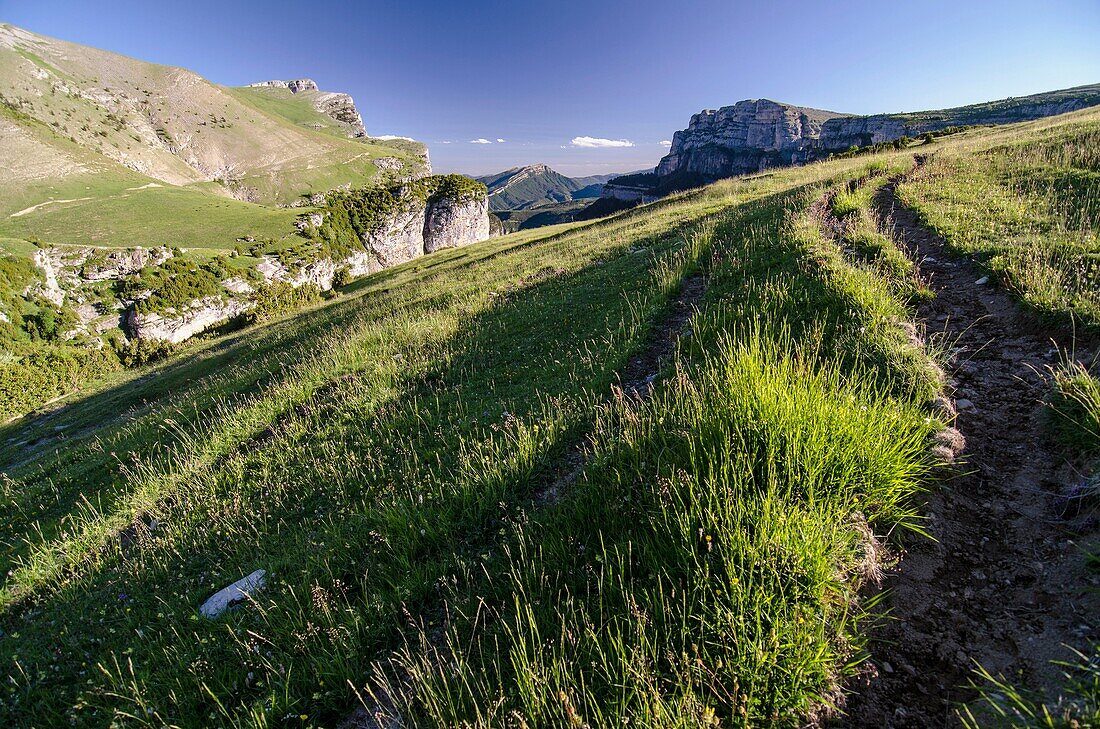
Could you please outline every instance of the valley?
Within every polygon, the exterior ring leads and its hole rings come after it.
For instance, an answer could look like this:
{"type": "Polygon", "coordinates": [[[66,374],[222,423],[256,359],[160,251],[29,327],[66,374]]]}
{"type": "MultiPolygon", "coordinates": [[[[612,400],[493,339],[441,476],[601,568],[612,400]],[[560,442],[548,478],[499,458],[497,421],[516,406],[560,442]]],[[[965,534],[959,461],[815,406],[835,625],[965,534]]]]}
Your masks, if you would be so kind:
{"type": "MultiPolygon", "coordinates": [[[[378,99],[363,105],[306,77],[223,87],[185,69],[152,64],[0,24],[0,45],[0,341],[0,725],[16,727],[890,727],[1085,727],[1100,724],[1100,519],[1100,85],[937,111],[860,117],[757,99],[694,115],[653,171],[571,178],[540,162],[477,178],[432,172],[426,143],[369,136],[378,99]]],[[[598,151],[629,149],[617,138],[582,137],[598,151]]],[[[469,141],[470,149],[505,145],[506,132],[469,141]]]]}

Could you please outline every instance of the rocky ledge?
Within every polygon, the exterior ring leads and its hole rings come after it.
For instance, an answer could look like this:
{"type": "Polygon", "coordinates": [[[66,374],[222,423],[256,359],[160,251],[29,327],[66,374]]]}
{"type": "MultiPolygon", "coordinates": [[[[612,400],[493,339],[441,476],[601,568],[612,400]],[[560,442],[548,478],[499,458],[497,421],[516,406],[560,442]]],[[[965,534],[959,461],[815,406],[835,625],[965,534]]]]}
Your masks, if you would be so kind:
{"type": "MultiPolygon", "coordinates": [[[[355,278],[446,248],[463,246],[490,238],[490,221],[486,186],[457,175],[427,177],[395,188],[329,192],[321,212],[304,213],[299,220],[299,234],[313,242],[338,241],[341,255],[325,254],[311,262],[290,266],[273,256],[265,256],[257,268],[266,283],[279,283],[297,287],[312,285],[323,292],[332,289],[340,271],[355,278]]],[[[224,293],[195,300],[176,310],[154,313],[142,313],[132,306],[124,320],[131,338],[179,343],[210,327],[246,313],[257,305],[252,286],[235,278],[222,282],[224,293]]]]}

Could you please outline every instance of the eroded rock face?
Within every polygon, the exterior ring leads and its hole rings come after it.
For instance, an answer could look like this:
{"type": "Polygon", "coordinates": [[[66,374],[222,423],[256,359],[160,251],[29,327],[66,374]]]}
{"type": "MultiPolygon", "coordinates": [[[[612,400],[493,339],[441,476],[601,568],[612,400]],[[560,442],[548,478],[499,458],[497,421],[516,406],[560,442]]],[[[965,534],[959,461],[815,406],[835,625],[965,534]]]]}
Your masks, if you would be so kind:
{"type": "Polygon", "coordinates": [[[311,79],[303,78],[304,79],[286,80],[271,80],[249,84],[250,87],[261,87],[286,88],[295,93],[305,90],[309,90],[318,91],[317,83],[311,79]]]}
{"type": "Polygon", "coordinates": [[[249,301],[217,296],[210,296],[190,303],[183,312],[153,313],[142,313],[133,309],[126,315],[126,326],[131,337],[140,339],[166,341],[174,344],[182,342],[216,324],[235,318],[251,308],[253,304],[249,301]]]}
{"type": "Polygon", "coordinates": [[[320,94],[314,101],[314,105],[317,110],[336,120],[348,125],[354,137],[366,137],[367,135],[362,118],[351,96],[345,93],[327,92],[320,94]]]}
{"type": "MultiPolygon", "coordinates": [[[[363,248],[338,261],[326,258],[292,269],[273,256],[267,256],[256,266],[267,282],[281,282],[296,287],[311,284],[324,291],[330,290],[338,271],[345,270],[353,276],[365,275],[444,248],[457,247],[487,239],[491,235],[487,195],[484,190],[450,195],[440,193],[437,186],[433,194],[414,194],[406,184],[398,194],[400,201],[398,209],[362,239],[363,248]]],[[[126,316],[126,328],[132,337],[179,343],[212,326],[245,313],[255,306],[251,297],[252,287],[242,279],[229,279],[221,283],[227,291],[226,296],[213,296],[191,302],[182,312],[141,313],[132,308],[126,316]]],[[[304,231],[317,227],[322,221],[305,217],[304,231]]]]}
{"type": "Polygon", "coordinates": [[[743,101],[717,110],[706,110],[693,116],[687,129],[675,133],[671,149],[655,169],[659,177],[681,174],[693,174],[709,180],[754,173],[768,168],[801,164],[855,147],[890,142],[905,136],[911,137],[957,125],[1014,123],[1065,113],[1100,103],[1100,91],[1094,86],[933,112],[856,116],[780,103],[764,99],[743,101]]]}
{"type": "Polygon", "coordinates": [[[445,248],[458,247],[490,238],[490,226],[487,195],[463,200],[440,199],[431,204],[427,212],[423,238],[423,253],[430,253],[445,248]]]}
{"type": "Polygon", "coordinates": [[[826,121],[844,116],[834,112],[788,105],[762,99],[741,101],[734,105],[716,110],[706,110],[693,116],[687,129],[675,133],[670,151],[661,161],[656,170],[659,176],[688,171],[716,178],[756,172],[769,167],[796,164],[807,160],[812,146],[819,137],[826,121]]]}
{"type": "Polygon", "coordinates": [[[424,232],[427,213],[426,205],[418,201],[410,201],[408,207],[395,215],[375,232],[369,234],[363,242],[366,249],[373,254],[381,268],[393,266],[424,254],[424,232]]]}
{"type": "Polygon", "coordinates": [[[116,280],[137,272],[146,266],[160,265],[172,257],[172,253],[166,246],[154,249],[139,248],[113,251],[101,258],[88,257],[81,269],[80,276],[87,281],[116,280]]]}

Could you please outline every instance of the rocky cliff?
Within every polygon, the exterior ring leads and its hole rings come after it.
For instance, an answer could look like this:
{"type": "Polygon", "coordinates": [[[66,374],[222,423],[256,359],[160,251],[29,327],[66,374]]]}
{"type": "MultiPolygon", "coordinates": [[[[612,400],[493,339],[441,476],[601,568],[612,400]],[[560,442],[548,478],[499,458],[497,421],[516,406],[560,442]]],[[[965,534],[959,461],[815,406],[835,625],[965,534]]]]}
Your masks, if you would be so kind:
{"type": "Polygon", "coordinates": [[[315,109],[331,118],[348,126],[350,137],[366,137],[367,135],[362,118],[350,94],[338,92],[322,92],[314,80],[306,78],[290,80],[271,80],[249,84],[250,87],[286,88],[294,94],[305,92],[313,92],[311,101],[315,109]]]}
{"type": "Polygon", "coordinates": [[[801,164],[852,148],[893,141],[904,136],[912,137],[953,126],[1014,123],[1065,113],[1100,103],[1100,84],[937,111],[859,116],[795,106],[764,99],[740,101],[735,105],[694,114],[687,129],[675,133],[670,151],[661,161],[656,170],[658,178],[688,174],[708,180],[757,172],[767,168],[801,164]]]}
{"type": "MultiPolygon", "coordinates": [[[[458,247],[490,238],[490,223],[487,194],[485,186],[457,175],[432,176],[389,189],[382,188],[329,192],[321,212],[304,213],[298,233],[309,241],[317,252],[316,259],[290,264],[268,254],[256,268],[266,283],[281,283],[296,287],[311,285],[323,291],[331,289],[340,270],[357,277],[446,248],[458,247]]],[[[216,324],[255,308],[254,288],[246,282],[232,279],[221,282],[222,293],[199,298],[169,311],[146,313],[131,307],[125,318],[125,327],[132,338],[179,343],[216,324]]]]}
{"type": "Polygon", "coordinates": [[[669,154],[661,160],[656,171],[660,177],[687,171],[715,178],[753,173],[768,167],[798,164],[806,161],[826,122],[844,116],[834,112],[794,106],[762,99],[741,101],[734,105],[716,110],[706,110],[692,116],[688,129],[675,132],[669,154]]]}

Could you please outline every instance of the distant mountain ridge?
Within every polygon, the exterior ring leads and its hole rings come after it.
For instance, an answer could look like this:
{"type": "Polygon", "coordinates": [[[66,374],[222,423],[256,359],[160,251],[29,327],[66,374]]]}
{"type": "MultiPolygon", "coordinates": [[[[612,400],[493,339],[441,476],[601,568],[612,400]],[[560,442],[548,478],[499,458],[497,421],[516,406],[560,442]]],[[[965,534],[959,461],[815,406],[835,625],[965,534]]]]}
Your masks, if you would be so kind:
{"type": "Polygon", "coordinates": [[[494,211],[523,210],[542,205],[599,197],[604,182],[619,175],[614,174],[579,177],[569,177],[561,174],[544,164],[538,163],[509,169],[499,173],[475,178],[486,185],[489,191],[490,209],[494,211]]]}
{"type": "Polygon", "coordinates": [[[1060,114],[1100,104],[1100,84],[1097,84],[934,111],[860,116],[798,106],[765,99],[746,100],[715,110],[705,110],[692,116],[688,128],[675,132],[670,150],[657,167],[657,179],[679,176],[698,182],[758,172],[764,169],[801,164],[856,147],[865,147],[955,126],[1014,123],[1060,114]]]}

